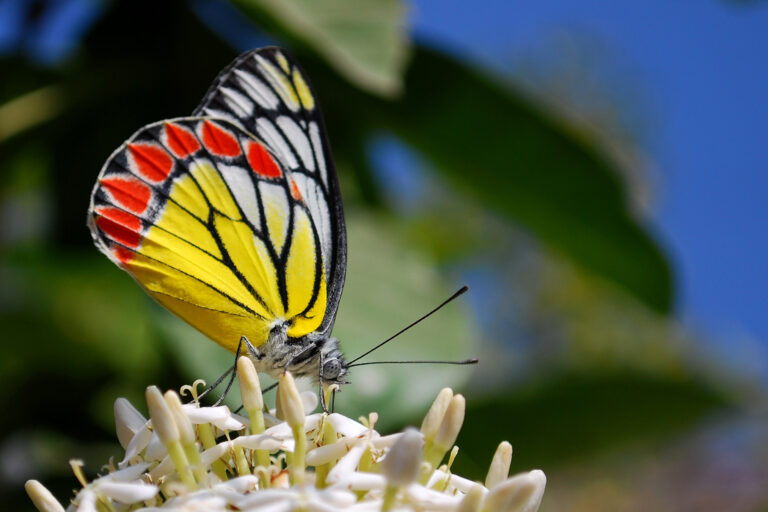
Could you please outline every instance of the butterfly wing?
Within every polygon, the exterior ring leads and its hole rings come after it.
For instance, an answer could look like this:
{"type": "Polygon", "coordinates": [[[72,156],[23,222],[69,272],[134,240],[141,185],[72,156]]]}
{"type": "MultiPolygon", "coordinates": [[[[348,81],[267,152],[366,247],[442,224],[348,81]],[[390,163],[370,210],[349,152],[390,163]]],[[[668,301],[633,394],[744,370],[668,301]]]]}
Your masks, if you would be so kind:
{"type": "Polygon", "coordinates": [[[132,275],[157,301],[214,340],[234,352],[242,334],[257,346],[267,341],[271,327],[284,322],[291,338],[300,338],[319,329],[327,315],[327,282],[320,226],[294,175],[264,142],[227,121],[200,117],[191,117],[159,122],[142,128],[113,153],[101,171],[93,192],[89,212],[89,225],[97,247],[121,267],[132,275]]]}
{"type": "Polygon", "coordinates": [[[344,283],[346,264],[346,236],[342,204],[337,176],[318,103],[305,74],[291,57],[281,49],[270,47],[244,53],[220,73],[194,114],[214,118],[225,119],[261,140],[276,158],[292,175],[298,191],[308,207],[310,216],[318,231],[326,281],[327,299],[325,314],[319,332],[327,336],[332,329],[344,283]]]}

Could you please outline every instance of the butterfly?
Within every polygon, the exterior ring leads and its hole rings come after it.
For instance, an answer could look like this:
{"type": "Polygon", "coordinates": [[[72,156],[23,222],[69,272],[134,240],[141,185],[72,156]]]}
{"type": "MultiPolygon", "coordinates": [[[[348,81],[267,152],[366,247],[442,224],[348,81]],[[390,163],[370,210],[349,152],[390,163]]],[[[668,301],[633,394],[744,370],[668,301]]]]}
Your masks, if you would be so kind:
{"type": "Polygon", "coordinates": [[[340,188],[317,99],[303,71],[283,49],[269,47],[243,53],[219,74],[192,116],[163,120],[140,128],[110,156],[97,177],[88,212],[88,225],[97,248],[135,279],[156,301],[229,351],[238,353],[241,339],[245,340],[257,370],[275,377],[288,368],[295,374],[314,376],[324,384],[343,383],[348,370],[337,339],[330,337],[344,283],[346,264],[346,234],[340,188]]]}

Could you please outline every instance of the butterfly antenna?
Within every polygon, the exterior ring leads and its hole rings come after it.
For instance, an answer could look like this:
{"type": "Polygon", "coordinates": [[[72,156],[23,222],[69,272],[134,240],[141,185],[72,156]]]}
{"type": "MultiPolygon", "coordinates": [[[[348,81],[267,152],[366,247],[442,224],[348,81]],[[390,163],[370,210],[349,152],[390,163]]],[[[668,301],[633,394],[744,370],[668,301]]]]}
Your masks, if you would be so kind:
{"type": "Polygon", "coordinates": [[[347,367],[351,367],[357,361],[378,349],[403,333],[413,327],[433,314],[455,299],[457,298],[469,290],[469,286],[465,285],[439,305],[432,310],[405,327],[387,339],[383,341],[361,355],[348,362],[347,367]]]}
{"type": "Polygon", "coordinates": [[[219,406],[225,399],[235,379],[237,371],[237,361],[240,356],[244,341],[249,342],[245,336],[241,336],[235,356],[235,361],[231,367],[223,374],[210,386],[199,395],[198,400],[217,387],[223,380],[226,376],[231,375],[222,395],[216,400],[213,406],[219,406]]]}
{"type": "Polygon", "coordinates": [[[438,364],[461,365],[466,365],[477,364],[479,360],[476,357],[460,361],[446,360],[411,360],[389,361],[383,361],[365,362],[348,365],[348,368],[352,367],[368,365],[387,364],[438,364]]]}

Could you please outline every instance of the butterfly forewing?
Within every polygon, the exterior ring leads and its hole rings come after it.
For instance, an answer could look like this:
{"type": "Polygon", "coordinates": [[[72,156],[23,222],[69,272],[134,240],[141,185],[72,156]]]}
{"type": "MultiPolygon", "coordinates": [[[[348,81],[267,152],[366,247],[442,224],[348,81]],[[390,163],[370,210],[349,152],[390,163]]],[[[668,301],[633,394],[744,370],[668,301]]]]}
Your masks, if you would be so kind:
{"type": "Polygon", "coordinates": [[[100,173],[92,198],[88,221],[97,247],[128,272],[160,303],[225,347],[234,350],[243,334],[256,346],[266,342],[271,328],[285,321],[290,338],[300,338],[320,329],[328,313],[328,279],[323,234],[328,218],[318,219],[307,192],[306,178],[290,170],[269,144],[229,121],[204,117],[189,117],[155,123],[139,130],[111,156],[100,173]]]}
{"type": "Polygon", "coordinates": [[[261,140],[292,175],[296,195],[300,196],[308,209],[319,236],[328,293],[328,301],[320,332],[327,335],[331,331],[343,286],[346,263],[346,237],[340,192],[332,157],[318,103],[305,75],[295,61],[279,48],[264,48],[243,54],[219,75],[194,114],[208,117],[226,119],[261,140]]]}

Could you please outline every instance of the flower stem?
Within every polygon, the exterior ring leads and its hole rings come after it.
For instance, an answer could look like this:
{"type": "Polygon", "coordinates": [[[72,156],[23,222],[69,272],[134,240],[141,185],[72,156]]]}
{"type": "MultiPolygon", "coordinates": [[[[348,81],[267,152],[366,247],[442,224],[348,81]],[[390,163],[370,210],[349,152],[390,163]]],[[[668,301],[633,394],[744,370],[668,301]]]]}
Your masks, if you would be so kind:
{"type": "Polygon", "coordinates": [[[240,476],[251,475],[249,465],[246,459],[243,448],[240,446],[234,446],[235,458],[235,462],[239,477],[240,476]]]}
{"type": "MultiPolygon", "coordinates": [[[[321,446],[334,444],[337,440],[337,435],[333,427],[329,421],[327,421],[327,414],[323,414],[321,421],[322,423],[322,429],[321,446]]],[[[322,489],[326,487],[326,478],[336,461],[331,461],[316,467],[315,471],[316,477],[316,486],[318,489],[322,489]]]]}
{"type": "Polygon", "coordinates": [[[396,503],[397,491],[399,490],[393,486],[387,486],[384,494],[382,506],[381,510],[384,512],[391,510],[396,503]]]}
{"type": "MultiPolygon", "coordinates": [[[[198,424],[197,427],[198,435],[205,449],[209,449],[215,446],[216,443],[212,428],[210,424],[206,423],[207,424],[198,424]]],[[[211,468],[214,473],[218,477],[223,481],[227,481],[226,467],[221,460],[217,460],[212,463],[211,468]]]]}
{"type": "Polygon", "coordinates": [[[296,485],[302,485],[305,481],[305,458],[307,447],[306,435],[303,426],[295,425],[291,427],[295,441],[295,446],[292,463],[292,469],[290,474],[291,478],[291,484],[296,485]]]}
{"type": "Polygon", "coordinates": [[[166,447],[182,482],[191,490],[197,489],[197,485],[194,478],[186,455],[179,440],[167,443],[166,447]]]}

